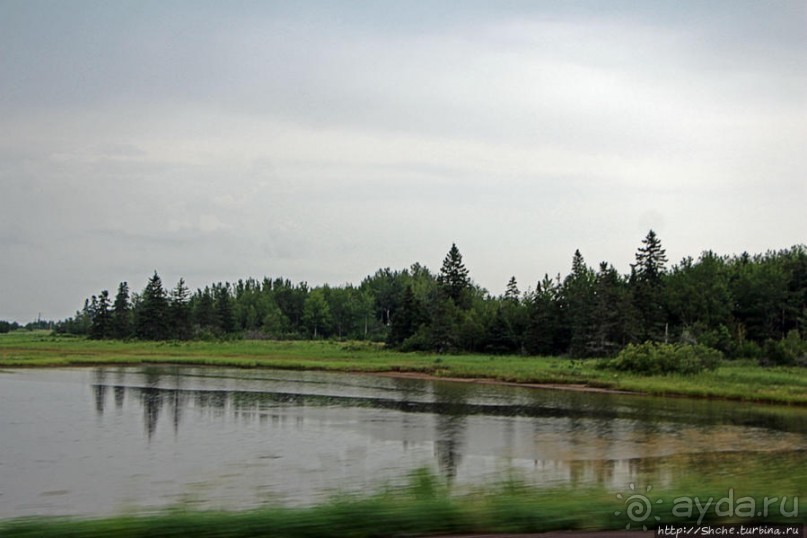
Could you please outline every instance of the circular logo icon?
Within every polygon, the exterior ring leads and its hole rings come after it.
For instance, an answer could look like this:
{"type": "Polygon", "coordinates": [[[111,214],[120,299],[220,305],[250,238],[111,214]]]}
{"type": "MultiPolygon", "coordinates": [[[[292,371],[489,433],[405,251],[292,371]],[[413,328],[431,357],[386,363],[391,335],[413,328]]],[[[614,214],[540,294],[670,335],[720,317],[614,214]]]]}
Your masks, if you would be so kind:
{"type": "MultiPolygon", "coordinates": [[[[632,492],[625,495],[619,493],[615,496],[624,503],[624,510],[615,511],[614,515],[618,517],[624,513],[629,520],[625,528],[630,529],[632,524],[641,524],[643,530],[647,530],[646,522],[652,518],[656,521],[660,521],[660,517],[652,514],[653,504],[660,504],[664,501],[659,499],[654,502],[646,495],[642,493],[636,493],[636,488],[634,483],[630,483],[629,488],[632,492]]],[[[649,494],[653,486],[647,486],[644,493],[649,494]]]]}

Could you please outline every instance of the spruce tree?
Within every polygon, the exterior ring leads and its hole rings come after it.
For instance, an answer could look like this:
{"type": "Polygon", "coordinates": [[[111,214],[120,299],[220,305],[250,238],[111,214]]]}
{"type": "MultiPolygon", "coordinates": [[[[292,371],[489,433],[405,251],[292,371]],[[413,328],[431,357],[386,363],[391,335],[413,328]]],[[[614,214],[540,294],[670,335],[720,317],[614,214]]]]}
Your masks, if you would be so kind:
{"type": "Polygon", "coordinates": [[[109,295],[108,290],[103,290],[97,298],[93,295],[91,304],[92,314],[90,330],[90,337],[94,339],[101,339],[111,337],[111,317],[109,295]]]}
{"type": "Polygon", "coordinates": [[[666,323],[667,319],[664,301],[665,297],[663,277],[666,273],[665,263],[667,262],[666,253],[662,247],[661,242],[653,230],[650,230],[636,253],[636,263],[631,265],[631,277],[630,281],[636,309],[640,316],[640,340],[647,340],[660,341],[666,338],[666,323]]]}
{"type": "Polygon", "coordinates": [[[456,306],[465,309],[470,306],[470,292],[471,284],[468,269],[464,266],[460,252],[456,245],[452,243],[451,248],[445,258],[437,278],[439,288],[445,297],[450,298],[456,306]]]}
{"type": "Polygon", "coordinates": [[[191,338],[193,330],[192,327],[192,314],[189,299],[189,291],[185,284],[184,279],[180,278],[176,286],[172,291],[169,306],[170,330],[174,337],[181,340],[186,340],[191,338]]]}
{"type": "Polygon", "coordinates": [[[217,329],[218,324],[213,295],[208,285],[202,290],[197,290],[192,302],[193,319],[197,328],[203,331],[213,331],[217,329]]]}
{"type": "Polygon", "coordinates": [[[535,355],[553,355],[566,350],[560,350],[558,336],[560,320],[560,308],[558,284],[546,274],[542,281],[538,283],[537,288],[528,303],[528,316],[526,328],[524,335],[524,347],[528,354],[535,355]]]}
{"type": "Polygon", "coordinates": [[[576,250],[573,257],[571,274],[565,278],[561,291],[561,297],[564,317],[563,321],[568,339],[570,355],[577,357],[583,357],[588,355],[589,342],[592,337],[592,311],[594,292],[595,274],[586,264],[580,251],[576,250]]]}
{"type": "Polygon", "coordinates": [[[517,282],[515,276],[512,276],[508,282],[504,297],[504,299],[513,302],[518,303],[520,300],[520,296],[521,294],[518,288],[517,282]]]}
{"type": "Polygon", "coordinates": [[[142,293],[136,313],[136,320],[135,333],[138,338],[149,340],[163,340],[169,338],[168,321],[168,300],[159,275],[155,271],[142,293]]]}
{"type": "Polygon", "coordinates": [[[589,342],[588,351],[590,355],[601,357],[614,355],[623,347],[632,341],[634,336],[631,331],[635,324],[635,317],[634,309],[627,283],[623,277],[618,274],[614,267],[602,262],[596,277],[594,302],[592,308],[592,337],[589,342]]]}
{"type": "Polygon", "coordinates": [[[214,295],[215,307],[219,329],[225,334],[236,332],[236,325],[232,298],[230,292],[230,287],[228,283],[222,284],[220,283],[214,286],[214,295]]]}
{"type": "Polygon", "coordinates": [[[130,306],[129,291],[127,282],[120,282],[113,306],[112,317],[112,337],[118,339],[125,339],[130,337],[132,332],[131,308],[130,306]]]}

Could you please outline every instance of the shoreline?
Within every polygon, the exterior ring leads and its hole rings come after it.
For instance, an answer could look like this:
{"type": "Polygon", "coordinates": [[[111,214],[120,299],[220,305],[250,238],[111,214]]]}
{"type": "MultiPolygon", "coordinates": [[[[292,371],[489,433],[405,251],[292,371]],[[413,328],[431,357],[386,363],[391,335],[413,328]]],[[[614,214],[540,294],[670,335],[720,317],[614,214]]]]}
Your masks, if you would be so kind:
{"type": "Polygon", "coordinates": [[[412,379],[434,381],[443,381],[463,383],[520,387],[578,392],[647,396],[653,396],[652,394],[645,392],[616,389],[592,386],[580,383],[537,383],[504,381],[493,378],[475,377],[456,377],[442,376],[420,372],[384,371],[378,372],[354,372],[374,376],[404,379],[412,379]]]}
{"type": "Polygon", "coordinates": [[[693,376],[671,375],[652,376],[602,370],[596,361],[572,361],[559,357],[538,357],[471,355],[437,355],[393,352],[378,345],[362,342],[256,341],[246,340],[214,342],[192,341],[186,342],[102,341],[83,339],[63,339],[52,335],[15,334],[0,336],[0,369],[162,364],[320,371],[378,375],[383,377],[522,387],[539,390],[625,395],[641,395],[664,398],[713,399],[755,404],[800,407],[807,407],[807,369],[794,367],[764,368],[748,361],[724,361],[718,369],[693,376]]]}

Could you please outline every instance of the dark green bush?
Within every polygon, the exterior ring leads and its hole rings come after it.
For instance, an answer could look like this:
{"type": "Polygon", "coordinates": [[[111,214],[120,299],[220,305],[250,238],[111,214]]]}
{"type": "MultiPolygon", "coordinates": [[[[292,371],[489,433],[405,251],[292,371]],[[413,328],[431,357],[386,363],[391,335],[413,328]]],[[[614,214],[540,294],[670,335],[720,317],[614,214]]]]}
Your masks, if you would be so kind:
{"type": "Polygon", "coordinates": [[[780,340],[766,340],[764,348],[764,352],[759,360],[760,364],[764,366],[778,366],[807,365],[807,341],[802,340],[801,336],[797,330],[790,330],[786,337],[780,340]]]}
{"type": "Polygon", "coordinates": [[[630,344],[621,351],[616,357],[605,362],[603,366],[610,369],[648,375],[682,374],[687,375],[697,374],[705,370],[713,370],[718,366],[723,356],[721,352],[700,344],[667,344],[651,342],[646,342],[641,344],[630,344]]]}
{"type": "Polygon", "coordinates": [[[750,340],[744,340],[737,344],[733,352],[733,358],[755,359],[758,360],[763,356],[763,351],[759,344],[750,340]]]}

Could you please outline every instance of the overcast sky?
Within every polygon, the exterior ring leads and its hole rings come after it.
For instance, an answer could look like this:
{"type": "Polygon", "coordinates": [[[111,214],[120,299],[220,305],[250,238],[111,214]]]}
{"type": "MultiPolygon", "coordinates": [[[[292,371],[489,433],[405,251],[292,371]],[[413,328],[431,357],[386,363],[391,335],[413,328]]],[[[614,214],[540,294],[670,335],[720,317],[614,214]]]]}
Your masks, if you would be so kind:
{"type": "Polygon", "coordinates": [[[673,263],[707,249],[727,254],[785,248],[807,242],[807,9],[805,1],[429,1],[80,1],[0,0],[0,320],[62,319],[73,314],[88,296],[126,281],[139,292],[155,269],[169,288],[183,275],[191,288],[248,277],[281,276],[315,285],[355,283],[382,266],[400,270],[417,261],[437,271],[452,242],[457,244],[474,281],[498,295],[513,274],[525,290],[545,274],[567,274],[576,248],[592,267],[605,260],[626,273],[643,236],[653,227],[673,263]]]}

